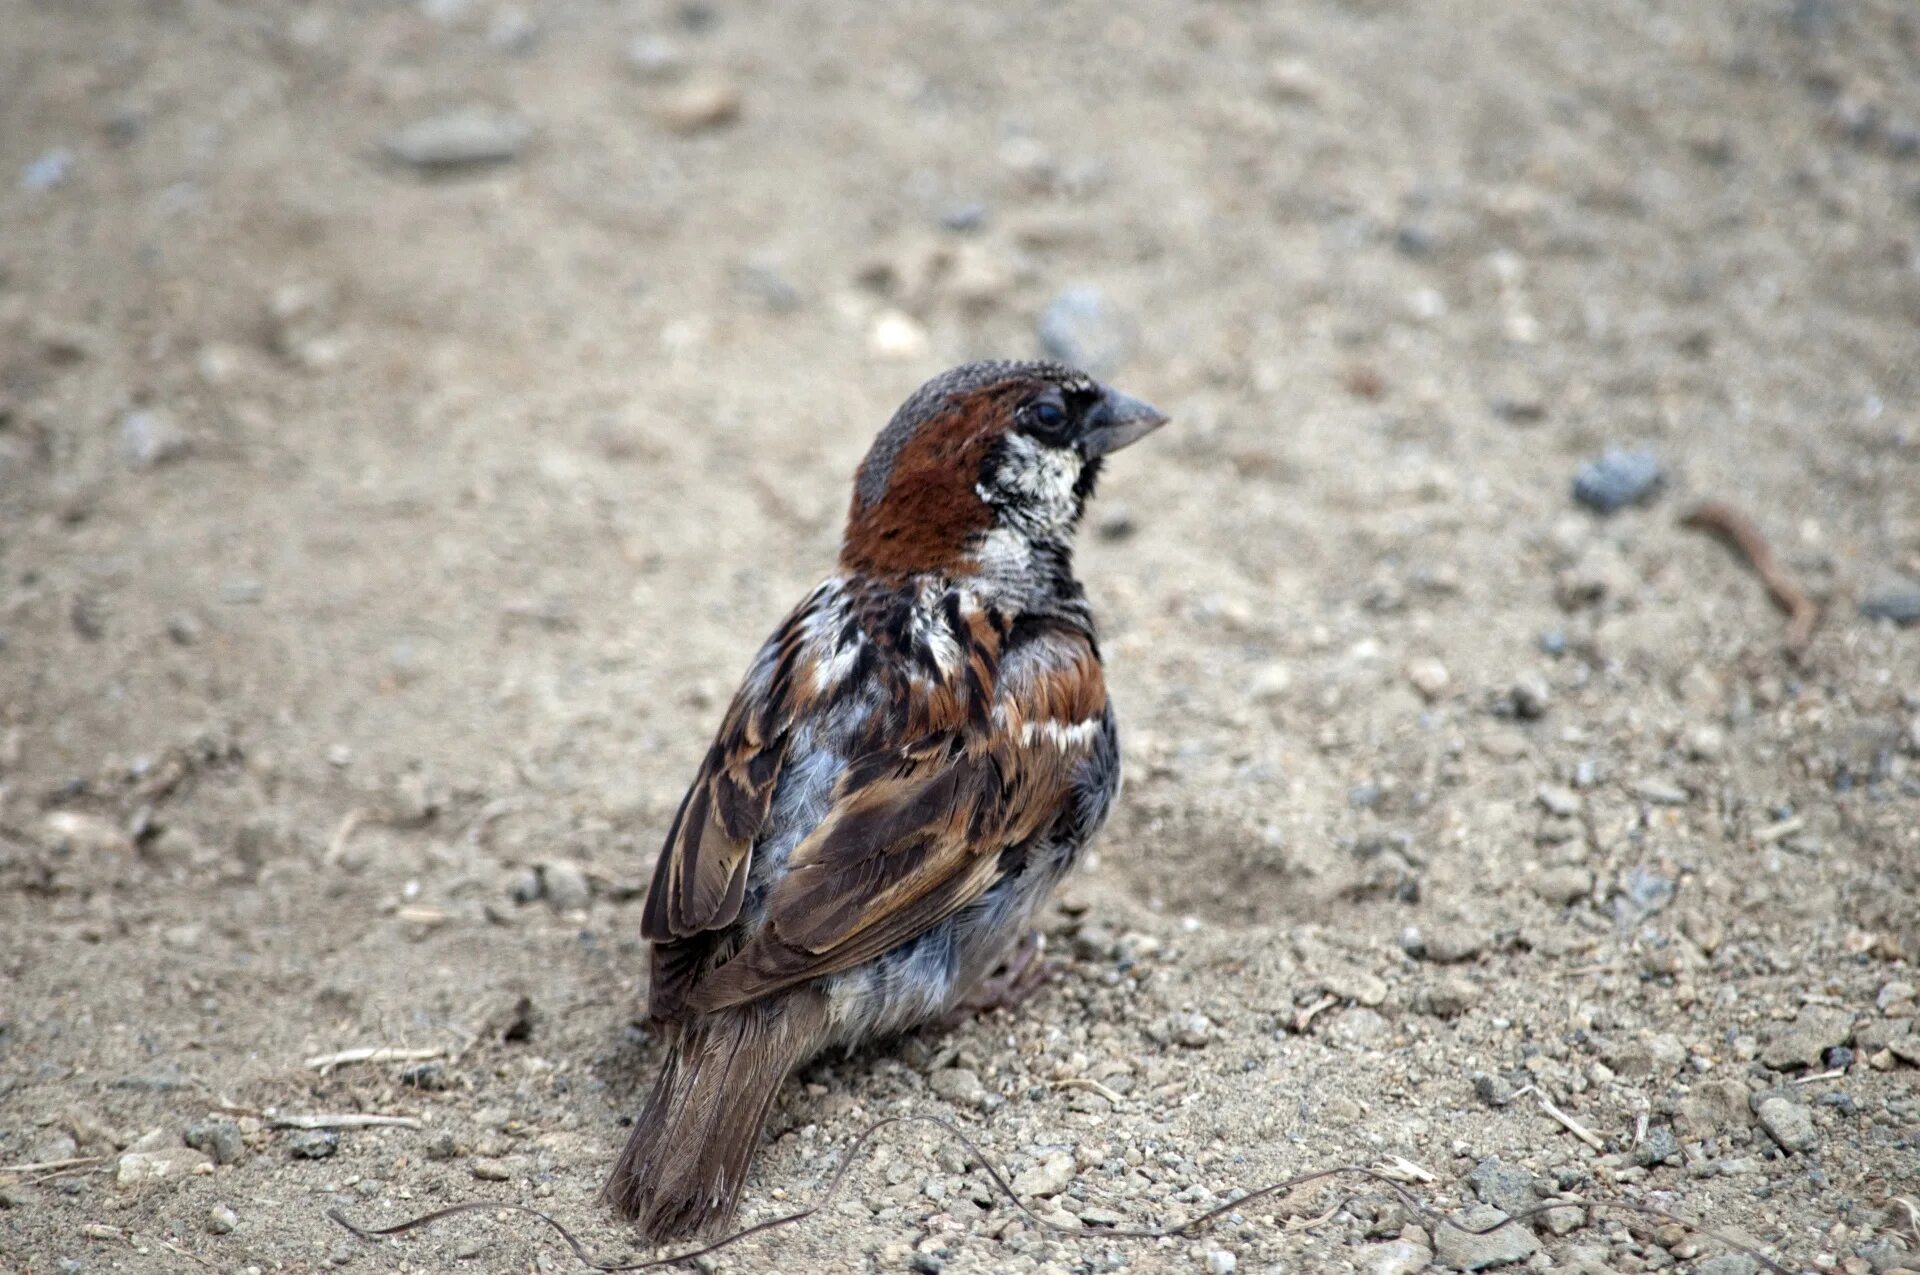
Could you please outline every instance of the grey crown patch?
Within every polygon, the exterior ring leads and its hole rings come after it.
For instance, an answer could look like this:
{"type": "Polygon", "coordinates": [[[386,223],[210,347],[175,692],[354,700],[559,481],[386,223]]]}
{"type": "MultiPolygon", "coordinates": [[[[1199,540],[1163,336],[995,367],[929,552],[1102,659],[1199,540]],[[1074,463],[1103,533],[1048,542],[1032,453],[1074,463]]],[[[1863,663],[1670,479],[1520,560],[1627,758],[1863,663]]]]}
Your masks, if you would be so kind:
{"type": "Polygon", "coordinates": [[[896,459],[914,435],[947,404],[948,399],[1015,378],[1051,382],[1071,393],[1093,393],[1098,387],[1094,380],[1075,368],[1051,361],[986,360],[960,365],[926,382],[905,401],[876,438],[860,468],[855,492],[862,508],[870,507],[885,495],[896,459]]]}

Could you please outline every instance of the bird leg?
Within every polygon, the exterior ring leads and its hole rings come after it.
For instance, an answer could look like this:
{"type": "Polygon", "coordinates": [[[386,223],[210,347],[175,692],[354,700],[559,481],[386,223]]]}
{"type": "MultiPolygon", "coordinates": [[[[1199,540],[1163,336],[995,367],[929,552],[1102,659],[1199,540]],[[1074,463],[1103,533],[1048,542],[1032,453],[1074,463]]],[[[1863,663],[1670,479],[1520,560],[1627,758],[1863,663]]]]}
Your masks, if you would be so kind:
{"type": "Polygon", "coordinates": [[[1014,1008],[1023,1003],[1064,969],[1064,961],[1044,959],[1045,937],[1036,930],[1030,930],[1020,939],[1000,966],[961,997],[943,1019],[947,1026],[956,1025],[974,1015],[1002,1008],[1014,1008]]]}

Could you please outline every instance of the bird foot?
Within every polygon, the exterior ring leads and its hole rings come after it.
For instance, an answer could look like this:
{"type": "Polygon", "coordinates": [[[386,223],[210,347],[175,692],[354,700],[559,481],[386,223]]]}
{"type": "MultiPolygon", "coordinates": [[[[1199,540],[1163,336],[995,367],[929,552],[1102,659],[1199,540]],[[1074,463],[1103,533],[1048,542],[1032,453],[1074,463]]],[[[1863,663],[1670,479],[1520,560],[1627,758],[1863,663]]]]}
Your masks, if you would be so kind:
{"type": "Polygon", "coordinates": [[[1030,998],[1043,986],[1057,977],[1065,968],[1064,961],[1044,958],[1045,938],[1037,931],[1029,931],[1019,941],[1002,964],[962,997],[943,1019],[944,1026],[953,1027],[976,1015],[1003,1008],[1015,1008],[1030,998]]]}

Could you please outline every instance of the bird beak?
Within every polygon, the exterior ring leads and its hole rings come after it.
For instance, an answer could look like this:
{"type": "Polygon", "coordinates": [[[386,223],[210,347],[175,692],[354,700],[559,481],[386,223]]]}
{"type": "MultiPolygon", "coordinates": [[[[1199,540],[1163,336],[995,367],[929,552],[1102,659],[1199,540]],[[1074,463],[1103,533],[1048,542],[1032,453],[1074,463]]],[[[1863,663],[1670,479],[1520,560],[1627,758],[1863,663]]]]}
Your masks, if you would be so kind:
{"type": "Polygon", "coordinates": [[[1169,418],[1157,409],[1138,399],[1109,388],[1103,390],[1101,400],[1087,419],[1087,426],[1081,440],[1081,448],[1088,458],[1099,457],[1131,445],[1166,423],[1169,418]]]}

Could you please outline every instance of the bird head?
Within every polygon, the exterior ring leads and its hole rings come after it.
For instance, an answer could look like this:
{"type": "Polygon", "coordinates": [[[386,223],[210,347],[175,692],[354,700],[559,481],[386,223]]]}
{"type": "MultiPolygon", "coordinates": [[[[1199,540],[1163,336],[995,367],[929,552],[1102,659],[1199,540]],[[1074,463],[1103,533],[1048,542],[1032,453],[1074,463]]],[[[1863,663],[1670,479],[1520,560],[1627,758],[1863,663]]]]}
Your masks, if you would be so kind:
{"type": "Polygon", "coordinates": [[[898,577],[937,572],[959,577],[1007,569],[1036,544],[1068,545],[1107,455],[1139,440],[1166,422],[1165,414],[1070,367],[1050,362],[991,361],[965,364],[929,381],[908,398],[875,440],[858,472],[842,553],[843,568],[877,577],[898,577]]]}

